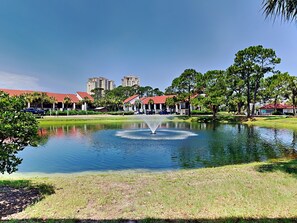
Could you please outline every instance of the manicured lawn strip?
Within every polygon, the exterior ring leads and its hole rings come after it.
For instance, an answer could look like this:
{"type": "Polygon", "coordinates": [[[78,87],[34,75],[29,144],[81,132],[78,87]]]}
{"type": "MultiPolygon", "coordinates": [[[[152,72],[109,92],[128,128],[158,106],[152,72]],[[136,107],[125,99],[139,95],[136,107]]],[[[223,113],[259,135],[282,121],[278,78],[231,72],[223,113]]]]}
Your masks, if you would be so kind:
{"type": "Polygon", "coordinates": [[[100,116],[96,117],[92,116],[87,117],[89,116],[82,117],[84,118],[77,116],[79,117],[50,117],[52,118],[44,117],[43,119],[39,119],[39,125],[41,126],[54,125],[74,124],[94,124],[99,123],[97,124],[104,123],[111,123],[130,122],[141,122],[142,120],[136,117],[131,117],[123,116],[117,117],[119,116],[100,116]]]}
{"type": "MultiPolygon", "coordinates": [[[[40,127],[41,126],[57,125],[78,124],[101,124],[107,123],[105,124],[114,123],[135,122],[143,122],[143,120],[137,116],[97,116],[97,117],[93,115],[91,116],[86,116],[82,117],[78,116],[64,117],[45,117],[41,119],[38,119],[40,127]]],[[[192,118],[188,118],[188,116],[166,116],[164,121],[183,122],[188,121],[186,122],[190,122],[194,120],[192,118]]]]}
{"type": "Polygon", "coordinates": [[[165,219],[177,220],[175,222],[186,222],[181,220],[197,220],[202,221],[206,219],[211,220],[220,219],[215,222],[243,222],[247,219],[253,218],[263,222],[291,222],[297,215],[297,187],[296,164],[294,160],[268,164],[256,163],[221,167],[158,173],[132,172],[125,171],[121,172],[75,174],[55,175],[46,175],[38,177],[27,177],[19,175],[8,177],[1,177],[0,180],[29,180],[33,183],[50,185],[54,187],[54,194],[48,195],[42,200],[24,211],[13,216],[14,219],[20,218],[29,219],[52,219],[57,221],[68,218],[71,223],[73,219],[96,219],[100,220],[109,219],[119,223],[121,219],[138,219],[142,222],[161,222],[165,219]]]}
{"type": "Polygon", "coordinates": [[[281,116],[279,117],[274,117],[260,118],[256,118],[256,120],[254,121],[243,122],[249,125],[252,125],[264,127],[278,128],[289,129],[297,130],[297,118],[286,118],[281,116]]]}

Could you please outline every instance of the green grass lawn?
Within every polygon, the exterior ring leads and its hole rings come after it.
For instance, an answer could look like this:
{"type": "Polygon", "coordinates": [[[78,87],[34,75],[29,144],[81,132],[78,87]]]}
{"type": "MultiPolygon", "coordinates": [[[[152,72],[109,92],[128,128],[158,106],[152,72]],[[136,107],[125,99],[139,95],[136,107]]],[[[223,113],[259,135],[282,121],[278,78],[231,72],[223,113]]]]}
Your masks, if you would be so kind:
{"type": "Polygon", "coordinates": [[[12,177],[1,177],[0,180],[28,180],[35,185],[47,185],[54,188],[54,192],[32,206],[28,207],[25,211],[11,216],[11,219],[27,219],[26,222],[33,219],[53,220],[48,222],[58,222],[65,218],[71,222],[88,219],[99,220],[113,220],[120,223],[120,219],[137,219],[143,222],[163,222],[164,218],[179,222],[185,222],[191,220],[199,220],[199,222],[244,222],[249,219],[260,222],[290,222],[297,219],[297,161],[287,161],[267,164],[259,163],[200,169],[158,173],[122,172],[97,173],[54,175],[48,175],[36,177],[27,177],[20,175],[12,177]]]}
{"type": "MultiPolygon", "coordinates": [[[[60,116],[56,117],[54,116],[50,117],[46,116],[44,118],[38,119],[40,127],[41,126],[57,125],[74,124],[94,124],[107,123],[105,124],[112,123],[135,122],[142,122],[144,121],[137,116],[138,115],[121,116],[115,115],[117,116],[105,115],[90,115],[88,116],[60,116]]],[[[184,122],[186,121],[189,122],[193,120],[193,118],[189,118],[188,116],[166,116],[165,121],[184,122]]]]}
{"type": "MultiPolygon", "coordinates": [[[[0,186],[7,185],[15,187],[38,187],[44,194],[44,198],[35,204],[27,208],[22,212],[10,216],[8,222],[18,222],[18,219],[26,219],[22,222],[90,222],[90,219],[102,222],[120,222],[124,219],[135,219],[141,222],[245,222],[249,221],[256,222],[297,222],[297,160],[276,161],[269,163],[257,163],[211,168],[156,173],[136,172],[125,171],[121,172],[90,173],[30,176],[18,174],[11,176],[0,176],[0,186]],[[50,189],[51,193],[44,193],[50,189]]],[[[127,122],[140,120],[133,116],[90,116],[88,117],[56,117],[40,119],[40,126],[60,124],[82,124],[127,122]]],[[[267,117],[247,122],[247,124],[268,127],[297,129],[297,118],[267,117]]],[[[196,121],[185,117],[173,117],[168,121],[196,121]]]]}
{"type": "Polygon", "coordinates": [[[44,118],[40,119],[38,119],[40,127],[41,126],[54,125],[75,124],[87,124],[106,123],[127,122],[134,122],[141,121],[141,119],[140,119],[135,116],[114,116],[102,115],[94,116],[96,115],[91,115],[89,116],[83,116],[85,117],[78,116],[74,116],[66,117],[68,116],[62,117],[49,117],[45,116],[44,118]]]}
{"type": "Polygon", "coordinates": [[[290,129],[297,130],[297,118],[287,118],[283,116],[276,116],[276,117],[258,118],[257,117],[255,121],[250,121],[246,122],[246,124],[251,125],[255,125],[264,127],[281,128],[286,128],[290,129]]]}

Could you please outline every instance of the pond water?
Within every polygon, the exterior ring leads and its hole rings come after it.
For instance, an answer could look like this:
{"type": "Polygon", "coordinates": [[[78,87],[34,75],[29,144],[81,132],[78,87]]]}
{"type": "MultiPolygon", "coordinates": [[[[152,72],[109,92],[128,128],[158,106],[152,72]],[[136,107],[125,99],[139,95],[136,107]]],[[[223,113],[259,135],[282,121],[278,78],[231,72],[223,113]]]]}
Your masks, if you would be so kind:
{"type": "Polygon", "coordinates": [[[246,163],[288,156],[295,156],[297,152],[297,134],[293,131],[254,127],[238,124],[234,125],[222,124],[218,125],[199,123],[178,123],[168,122],[162,124],[155,135],[151,135],[145,123],[129,123],[55,126],[39,129],[40,141],[38,147],[27,147],[17,155],[24,160],[19,166],[19,172],[64,173],[87,171],[134,170],[138,169],[152,171],[157,171],[194,168],[213,167],[234,164],[246,163]]]}

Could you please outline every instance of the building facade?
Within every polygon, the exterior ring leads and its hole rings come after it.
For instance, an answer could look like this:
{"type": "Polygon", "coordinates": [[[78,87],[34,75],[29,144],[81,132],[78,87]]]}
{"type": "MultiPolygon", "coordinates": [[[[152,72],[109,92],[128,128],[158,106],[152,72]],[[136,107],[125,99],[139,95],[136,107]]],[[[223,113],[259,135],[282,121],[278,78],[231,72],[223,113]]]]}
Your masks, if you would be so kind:
{"type": "MultiPolygon", "coordinates": [[[[68,93],[63,93],[43,92],[31,90],[23,90],[5,89],[1,89],[0,87],[0,91],[2,91],[10,95],[11,96],[19,96],[24,95],[25,97],[29,95],[34,95],[35,93],[47,95],[51,100],[51,102],[47,101],[46,100],[43,104],[43,109],[45,109],[53,111],[62,110],[60,111],[67,110],[87,110],[88,104],[90,104],[95,100],[86,92],[77,92],[76,94],[68,93]],[[68,100],[67,104],[66,102],[66,97],[68,100]]],[[[34,107],[36,107],[36,103],[33,103],[35,99],[30,99],[30,101],[28,97],[27,104],[27,108],[34,107]],[[31,105],[35,104],[35,106],[31,105]]],[[[40,107],[39,103],[37,107],[40,107]]]]}
{"type": "Polygon", "coordinates": [[[110,80],[106,78],[102,77],[92,77],[94,78],[89,78],[87,84],[87,93],[89,94],[93,94],[92,91],[93,90],[97,88],[102,90],[102,95],[104,95],[104,91],[107,90],[113,90],[115,88],[115,84],[113,80],[110,80]]]}
{"type": "Polygon", "coordinates": [[[140,78],[136,76],[124,76],[122,80],[122,85],[123,87],[127,87],[127,86],[131,87],[135,85],[140,86],[140,78]]]}

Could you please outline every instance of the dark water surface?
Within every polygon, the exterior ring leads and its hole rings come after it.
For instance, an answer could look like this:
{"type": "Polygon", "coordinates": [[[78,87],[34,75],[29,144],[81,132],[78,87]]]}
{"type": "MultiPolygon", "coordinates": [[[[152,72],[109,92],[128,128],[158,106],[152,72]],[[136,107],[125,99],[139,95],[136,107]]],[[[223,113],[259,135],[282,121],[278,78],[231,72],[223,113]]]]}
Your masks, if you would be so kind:
{"type": "Polygon", "coordinates": [[[218,125],[195,123],[166,123],[161,126],[155,135],[151,135],[144,123],[123,123],[118,124],[74,125],[55,126],[40,129],[39,133],[42,137],[39,148],[28,147],[18,154],[24,160],[19,167],[19,172],[67,173],[85,171],[97,171],[139,169],[154,171],[210,167],[253,162],[288,156],[294,156],[297,152],[297,133],[290,130],[280,130],[256,127],[250,127],[238,124],[234,125],[222,124],[218,125]]]}

